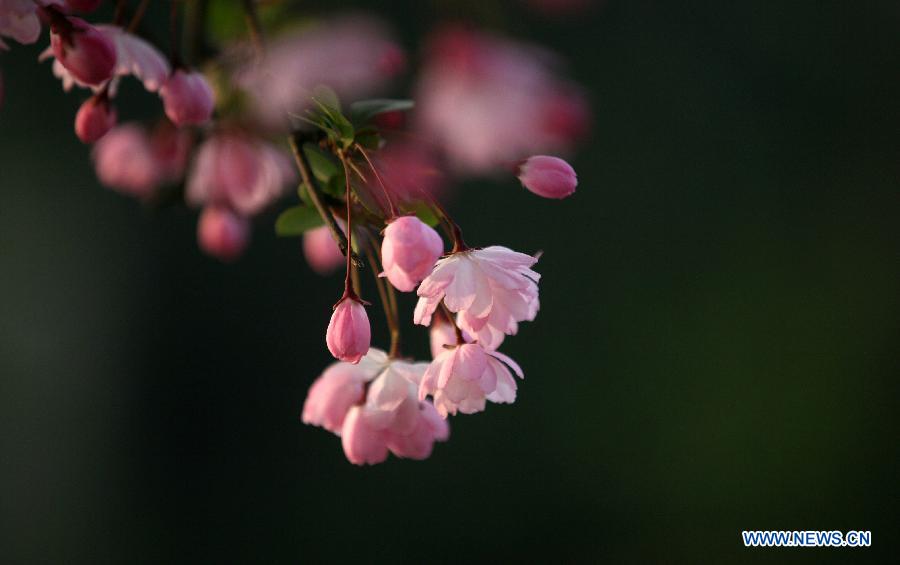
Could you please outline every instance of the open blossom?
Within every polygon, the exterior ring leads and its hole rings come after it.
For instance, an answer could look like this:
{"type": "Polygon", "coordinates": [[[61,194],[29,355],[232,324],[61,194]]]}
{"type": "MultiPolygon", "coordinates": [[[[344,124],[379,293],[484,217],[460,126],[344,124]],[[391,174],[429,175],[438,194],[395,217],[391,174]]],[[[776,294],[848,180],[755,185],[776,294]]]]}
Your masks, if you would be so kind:
{"type": "Polygon", "coordinates": [[[391,221],[385,229],[382,245],[382,258],[384,274],[395,288],[404,292],[410,292],[430,273],[436,261],[443,253],[443,242],[438,233],[415,216],[402,216],[391,221]]]}
{"type": "Polygon", "coordinates": [[[472,249],[452,254],[439,260],[431,273],[420,285],[417,292],[419,299],[414,314],[414,323],[429,326],[433,314],[442,300],[450,311],[458,313],[457,322],[461,328],[486,348],[495,349],[501,344],[505,336],[517,334],[518,322],[534,320],[539,307],[537,282],[541,276],[530,268],[538,261],[535,257],[513,251],[501,246],[493,246],[482,249],[472,249]]]}
{"type": "Polygon", "coordinates": [[[556,199],[564,198],[574,193],[577,185],[577,176],[573,168],[565,161],[557,157],[538,155],[529,158],[520,166],[518,178],[528,190],[540,196],[556,199]]]}
{"type": "Polygon", "coordinates": [[[384,461],[389,453],[405,458],[424,459],[430,456],[435,441],[445,441],[449,436],[449,427],[430,402],[418,400],[419,383],[427,367],[427,363],[411,363],[387,358],[386,353],[373,347],[358,365],[339,362],[330,366],[312,385],[304,405],[302,419],[305,423],[320,426],[342,437],[342,444],[348,460],[355,464],[375,464],[384,461]]]}
{"type": "Polygon", "coordinates": [[[331,230],[326,226],[321,226],[304,232],[302,245],[305,258],[312,269],[320,275],[326,275],[331,273],[341,266],[345,264],[345,258],[333,236],[331,230]]]}
{"type": "Polygon", "coordinates": [[[352,100],[379,91],[404,68],[405,57],[402,50],[390,38],[383,25],[376,20],[356,16],[336,19],[311,28],[305,28],[274,39],[268,44],[264,60],[260,63],[251,60],[237,75],[235,81],[251,95],[255,110],[269,127],[284,127],[289,113],[301,113],[310,103],[314,88],[325,85],[332,89],[343,99],[352,100]]]}
{"type": "Polygon", "coordinates": [[[520,160],[534,153],[568,151],[576,139],[584,133],[589,120],[586,99],[572,84],[557,75],[555,58],[544,50],[487,34],[451,27],[439,33],[432,41],[426,57],[426,64],[417,87],[416,126],[440,146],[458,172],[481,174],[520,160]]]}
{"type": "Polygon", "coordinates": [[[100,139],[115,125],[117,118],[116,111],[111,105],[107,96],[103,95],[95,95],[84,102],[77,112],[75,122],[75,133],[83,143],[92,143],[100,139]]]}
{"type": "Polygon", "coordinates": [[[478,343],[457,345],[441,352],[428,367],[421,380],[419,390],[419,398],[423,399],[427,396],[432,396],[435,408],[442,417],[460,412],[467,414],[483,411],[488,400],[495,403],[511,403],[515,400],[517,385],[510,371],[510,367],[520,379],[524,377],[520,367],[510,358],[498,352],[487,350],[478,343]]]}
{"type": "Polygon", "coordinates": [[[203,124],[211,118],[214,106],[214,97],[212,88],[200,72],[188,72],[178,68],[171,75],[160,89],[160,95],[163,99],[165,112],[171,121],[177,125],[203,124]]]}
{"type": "Polygon", "coordinates": [[[201,145],[194,158],[187,182],[186,195],[189,202],[195,205],[211,203],[227,206],[248,217],[256,214],[283,194],[286,186],[294,181],[296,173],[289,159],[279,150],[265,142],[238,132],[221,132],[211,137],[201,145]]]}
{"type": "Polygon", "coordinates": [[[116,65],[116,49],[111,40],[98,29],[79,18],[62,16],[57,14],[51,20],[51,49],[57,61],[80,83],[88,85],[99,85],[111,77],[116,65]]]}
{"type": "Polygon", "coordinates": [[[326,332],[326,343],[329,350],[336,359],[355,364],[369,351],[371,337],[371,329],[364,305],[357,298],[348,296],[341,299],[335,308],[326,332]]]}
{"type": "Polygon", "coordinates": [[[250,225],[248,220],[223,207],[210,206],[204,209],[199,218],[197,231],[198,243],[201,249],[208,254],[224,261],[232,261],[241,255],[247,246],[250,235],[250,225]]]}
{"type": "Polygon", "coordinates": [[[59,5],[63,0],[0,0],[0,50],[6,49],[7,45],[3,41],[4,37],[10,38],[22,44],[32,44],[40,37],[41,23],[38,14],[39,6],[59,5]]]}

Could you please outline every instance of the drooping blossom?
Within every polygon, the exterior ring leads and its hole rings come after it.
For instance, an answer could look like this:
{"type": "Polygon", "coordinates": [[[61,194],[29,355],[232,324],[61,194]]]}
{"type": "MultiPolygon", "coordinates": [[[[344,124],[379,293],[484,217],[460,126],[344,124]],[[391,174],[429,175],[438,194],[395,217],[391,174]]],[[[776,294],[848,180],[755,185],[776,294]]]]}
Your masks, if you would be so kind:
{"type": "Polygon", "coordinates": [[[112,41],[97,28],[79,18],[62,15],[52,10],[50,38],[53,55],[63,68],[78,82],[88,85],[99,85],[109,79],[113,74],[117,60],[116,49],[112,41]]]}
{"type": "Polygon", "coordinates": [[[40,37],[41,23],[38,13],[39,6],[59,5],[63,0],[4,0],[0,0],[0,51],[8,48],[2,38],[10,38],[22,44],[32,44],[40,37]]]}
{"type": "Polygon", "coordinates": [[[294,182],[296,173],[289,159],[278,149],[264,141],[236,131],[222,131],[207,139],[199,148],[195,156],[188,176],[186,192],[187,201],[195,205],[214,204],[227,206],[246,216],[253,216],[282,195],[287,185],[294,182]]]}
{"type": "Polygon", "coordinates": [[[457,172],[482,174],[510,165],[532,154],[548,152],[565,153],[585,130],[589,120],[586,99],[575,86],[558,75],[556,58],[542,49],[487,34],[451,27],[439,33],[432,41],[426,55],[426,63],[417,87],[416,127],[440,146],[457,172]]]}
{"type": "Polygon", "coordinates": [[[551,156],[537,155],[528,158],[519,168],[518,176],[524,187],[535,194],[546,198],[561,199],[569,196],[574,193],[577,185],[577,176],[573,168],[563,159],[551,156]]]}
{"type": "Polygon", "coordinates": [[[180,126],[205,123],[211,118],[214,106],[214,98],[213,91],[203,74],[196,72],[189,72],[178,68],[169,77],[160,89],[160,95],[163,100],[165,113],[173,123],[180,126]]]}
{"type": "Polygon", "coordinates": [[[140,125],[133,123],[126,123],[113,128],[94,145],[92,153],[98,178],[104,185],[129,195],[141,198],[149,197],[160,181],[160,170],[147,133],[140,125]]]}
{"type": "Polygon", "coordinates": [[[312,269],[320,275],[330,274],[346,263],[338,245],[335,241],[329,228],[324,225],[304,232],[302,245],[305,258],[312,269]]]}
{"type": "Polygon", "coordinates": [[[341,299],[335,307],[326,332],[326,343],[329,350],[335,358],[355,365],[369,350],[371,338],[371,330],[369,320],[364,306],[360,300],[352,296],[348,296],[341,299]]]}
{"type": "Polygon", "coordinates": [[[449,426],[439,415],[431,403],[418,398],[419,383],[427,367],[427,363],[411,363],[390,358],[382,351],[373,347],[357,366],[340,362],[331,365],[312,385],[304,405],[302,419],[305,423],[320,426],[340,436],[347,459],[355,464],[376,464],[385,460],[389,452],[402,458],[425,459],[430,455],[435,441],[445,441],[449,436],[449,426]]]}
{"type": "Polygon", "coordinates": [[[539,308],[538,289],[537,285],[540,275],[531,269],[538,259],[497,245],[481,249],[471,249],[454,253],[438,261],[430,275],[420,284],[417,292],[419,299],[414,314],[414,323],[429,326],[433,314],[442,300],[451,312],[458,313],[456,321],[462,329],[486,348],[495,349],[501,344],[505,336],[517,334],[518,322],[534,320],[539,308]]]}
{"type": "Polygon", "coordinates": [[[483,411],[488,400],[495,403],[512,403],[515,399],[517,386],[510,369],[520,378],[524,378],[521,368],[510,358],[498,352],[489,350],[476,343],[459,345],[446,349],[437,356],[428,367],[423,376],[419,388],[419,398],[424,399],[430,395],[439,414],[443,417],[461,412],[467,414],[483,411]]]}
{"type": "Polygon", "coordinates": [[[270,127],[281,128],[287,126],[289,113],[300,113],[311,104],[310,98],[316,88],[324,85],[334,90],[342,100],[353,100],[382,90],[387,83],[405,68],[405,55],[378,20],[358,16],[337,19],[276,38],[268,44],[264,61],[249,61],[235,76],[236,82],[252,96],[253,106],[264,122],[270,127]]]}
{"type": "Polygon", "coordinates": [[[444,246],[441,238],[436,231],[414,216],[402,216],[389,222],[385,229],[381,249],[384,274],[393,286],[403,292],[410,292],[430,273],[436,261],[443,253],[444,246]]]}
{"type": "Polygon", "coordinates": [[[84,102],[77,112],[75,120],[75,131],[78,138],[85,143],[94,143],[102,137],[116,124],[117,114],[106,95],[102,93],[91,97],[84,102]]]}
{"type": "Polygon", "coordinates": [[[249,242],[250,234],[250,225],[248,220],[223,207],[209,206],[204,209],[199,217],[197,231],[198,244],[204,252],[223,261],[232,261],[241,255],[249,242]]]}

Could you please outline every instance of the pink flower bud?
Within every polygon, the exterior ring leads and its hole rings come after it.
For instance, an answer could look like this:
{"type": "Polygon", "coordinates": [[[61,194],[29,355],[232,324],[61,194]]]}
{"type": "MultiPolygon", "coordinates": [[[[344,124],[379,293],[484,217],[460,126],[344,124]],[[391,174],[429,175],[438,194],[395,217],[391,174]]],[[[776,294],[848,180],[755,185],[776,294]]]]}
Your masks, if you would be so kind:
{"type": "Polygon", "coordinates": [[[310,267],[317,273],[321,275],[328,275],[345,263],[345,259],[329,228],[324,225],[304,232],[303,237],[303,253],[310,267]]]}
{"type": "Polygon", "coordinates": [[[561,199],[569,196],[574,193],[577,185],[577,176],[573,168],[565,161],[556,157],[539,155],[530,157],[520,166],[518,178],[529,191],[546,198],[561,199]]]}
{"type": "Polygon", "coordinates": [[[382,431],[373,429],[366,421],[365,414],[361,406],[355,406],[350,409],[345,418],[341,434],[343,449],[348,460],[352,463],[357,465],[381,463],[386,460],[388,452],[386,434],[382,431]]]}
{"type": "Polygon", "coordinates": [[[211,117],[214,106],[214,98],[213,91],[203,75],[198,72],[187,72],[178,68],[170,76],[160,90],[160,94],[163,100],[166,114],[172,122],[179,126],[194,124],[201,124],[207,122],[211,117]]]}
{"type": "Polygon", "coordinates": [[[150,197],[160,180],[159,167],[153,154],[148,135],[141,126],[133,123],[126,123],[113,128],[95,144],[92,151],[97,176],[103,184],[126,194],[140,198],[150,197]]]}
{"type": "Polygon", "coordinates": [[[357,299],[353,297],[344,297],[336,306],[327,329],[326,338],[326,343],[329,350],[335,358],[355,365],[369,351],[371,336],[370,324],[363,304],[357,299]]]}
{"type": "Polygon", "coordinates": [[[116,63],[116,51],[112,42],[103,33],[80,18],[64,16],[57,14],[51,18],[51,46],[54,56],[71,74],[76,79],[86,84],[95,85],[102,83],[111,77],[116,63]]]}
{"type": "Polygon", "coordinates": [[[232,261],[242,254],[249,240],[250,228],[248,220],[237,215],[225,208],[217,207],[208,207],[203,210],[199,219],[197,232],[199,245],[204,252],[225,261],[232,261]]]}
{"type": "Polygon", "coordinates": [[[436,231],[414,216],[403,216],[390,222],[385,229],[382,249],[383,273],[395,288],[404,292],[409,292],[415,289],[416,285],[429,275],[436,261],[443,254],[443,242],[436,231]]]}
{"type": "Polygon", "coordinates": [[[70,10],[85,13],[92,12],[98,8],[103,1],[104,0],[66,0],[66,5],[70,10]]]}
{"type": "Polygon", "coordinates": [[[106,95],[95,95],[84,102],[76,114],[75,125],[75,133],[80,140],[85,143],[93,143],[105,135],[115,124],[117,120],[116,110],[112,107],[106,95]]]}

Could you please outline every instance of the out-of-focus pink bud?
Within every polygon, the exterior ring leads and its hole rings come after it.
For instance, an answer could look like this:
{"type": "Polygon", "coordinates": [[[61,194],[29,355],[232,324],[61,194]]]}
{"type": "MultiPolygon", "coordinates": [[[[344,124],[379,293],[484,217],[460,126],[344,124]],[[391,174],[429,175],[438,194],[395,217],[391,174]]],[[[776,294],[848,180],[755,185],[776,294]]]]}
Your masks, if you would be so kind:
{"type": "Polygon", "coordinates": [[[371,336],[371,331],[369,321],[363,304],[357,299],[353,297],[343,297],[335,308],[326,332],[326,343],[329,350],[335,358],[355,365],[369,351],[371,336]]]}
{"type": "Polygon", "coordinates": [[[98,8],[103,1],[104,0],[65,0],[67,6],[70,10],[85,13],[92,12],[98,8]]]}
{"type": "Polygon", "coordinates": [[[321,275],[328,275],[345,263],[345,259],[329,228],[324,226],[306,231],[303,235],[303,252],[307,262],[314,271],[321,275]]]}
{"type": "Polygon", "coordinates": [[[188,72],[177,68],[166,81],[160,90],[160,95],[163,100],[166,114],[172,122],[179,126],[206,123],[211,117],[214,106],[214,95],[211,87],[204,76],[198,72],[188,72]]]}
{"type": "Polygon", "coordinates": [[[443,253],[443,242],[438,233],[415,216],[402,216],[391,221],[385,229],[382,245],[382,257],[384,273],[393,286],[403,292],[410,292],[430,273],[436,261],[443,253]]]}
{"type": "Polygon", "coordinates": [[[117,120],[116,110],[112,107],[106,94],[102,93],[93,96],[84,102],[77,112],[75,122],[75,133],[80,140],[85,143],[93,143],[105,135],[115,124],[117,120]]]}
{"type": "Polygon", "coordinates": [[[63,16],[56,13],[51,19],[51,46],[54,56],[71,74],[76,79],[88,85],[97,85],[111,78],[116,64],[116,51],[112,41],[97,29],[80,18],[63,16]]]}
{"type": "Polygon", "coordinates": [[[561,199],[569,196],[574,193],[577,185],[577,176],[573,168],[565,160],[556,157],[539,155],[530,157],[520,166],[518,178],[527,189],[535,194],[546,198],[561,199]]]}
{"type": "Polygon", "coordinates": [[[197,233],[199,245],[204,252],[225,261],[232,261],[242,254],[248,243],[250,234],[250,225],[248,220],[222,207],[206,207],[199,217],[197,233]]]}
{"type": "Polygon", "coordinates": [[[191,130],[177,128],[167,120],[162,121],[155,127],[150,138],[152,150],[160,171],[161,182],[176,182],[181,180],[184,176],[189,156],[194,142],[191,130]]]}
{"type": "MultiPolygon", "coordinates": [[[[39,37],[41,29],[41,23],[38,15],[39,3],[29,0],[0,0],[0,50],[8,49],[3,40],[4,37],[11,38],[20,43],[27,44],[34,43],[39,37]]],[[[39,4],[47,4],[52,2],[43,1],[39,4]]],[[[62,0],[53,0],[53,4],[62,0]]]]}
{"type": "Polygon", "coordinates": [[[345,418],[342,430],[342,445],[347,459],[352,463],[357,465],[382,463],[387,457],[388,451],[386,434],[382,431],[373,429],[367,422],[362,406],[355,406],[350,409],[345,418]]]}
{"type": "Polygon", "coordinates": [[[151,194],[160,181],[159,167],[153,153],[147,133],[138,124],[128,123],[113,128],[95,144],[92,152],[97,175],[102,184],[132,196],[144,199],[151,194]]]}

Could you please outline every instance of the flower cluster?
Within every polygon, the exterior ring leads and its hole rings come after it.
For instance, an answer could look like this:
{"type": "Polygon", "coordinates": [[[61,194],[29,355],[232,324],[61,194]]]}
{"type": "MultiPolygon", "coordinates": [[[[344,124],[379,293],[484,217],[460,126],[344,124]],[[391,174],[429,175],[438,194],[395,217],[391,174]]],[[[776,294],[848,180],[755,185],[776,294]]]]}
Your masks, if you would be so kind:
{"type": "Polygon", "coordinates": [[[535,320],[540,306],[536,257],[497,245],[476,248],[465,243],[460,226],[440,202],[457,178],[517,178],[529,192],[548,199],[563,199],[576,192],[577,176],[564,157],[587,131],[588,106],[580,89],[561,75],[558,58],[540,48],[469,28],[439,27],[426,43],[421,70],[412,85],[417,101],[369,97],[386,91],[408,68],[409,59],[382,22],[362,16],[340,17],[309,26],[263,26],[256,1],[243,2],[234,16],[248,26],[245,38],[223,38],[183,55],[180,45],[194,42],[204,26],[202,9],[184,17],[194,3],[170,2],[169,52],[165,53],[141,31],[149,0],[117,0],[111,23],[91,23],[75,14],[92,14],[101,3],[96,0],[0,0],[0,49],[7,49],[6,39],[32,44],[46,27],[50,45],[41,55],[67,92],[77,89],[86,95],[74,117],[75,136],[89,145],[99,181],[111,189],[158,207],[180,201],[198,209],[197,240],[201,250],[223,261],[237,260],[249,246],[254,218],[289,198],[295,202],[279,214],[274,230],[281,236],[303,236],[302,250],[312,270],[325,276],[344,266],[343,285],[324,336],[327,349],[336,360],[310,387],[301,420],[339,435],[346,457],[354,464],[380,464],[388,455],[421,460],[449,436],[448,416],[481,412],[489,403],[514,403],[523,370],[499,349],[523,322],[535,320]],[[401,320],[396,293],[414,293],[419,298],[408,324],[430,327],[431,361],[418,363],[401,354],[401,320]],[[118,121],[129,109],[117,105],[120,82],[132,77],[161,104],[155,121],[118,121]],[[362,296],[378,297],[390,342],[387,352],[372,346],[371,303],[362,296]],[[369,287],[360,278],[364,271],[374,275],[369,287]]]}

